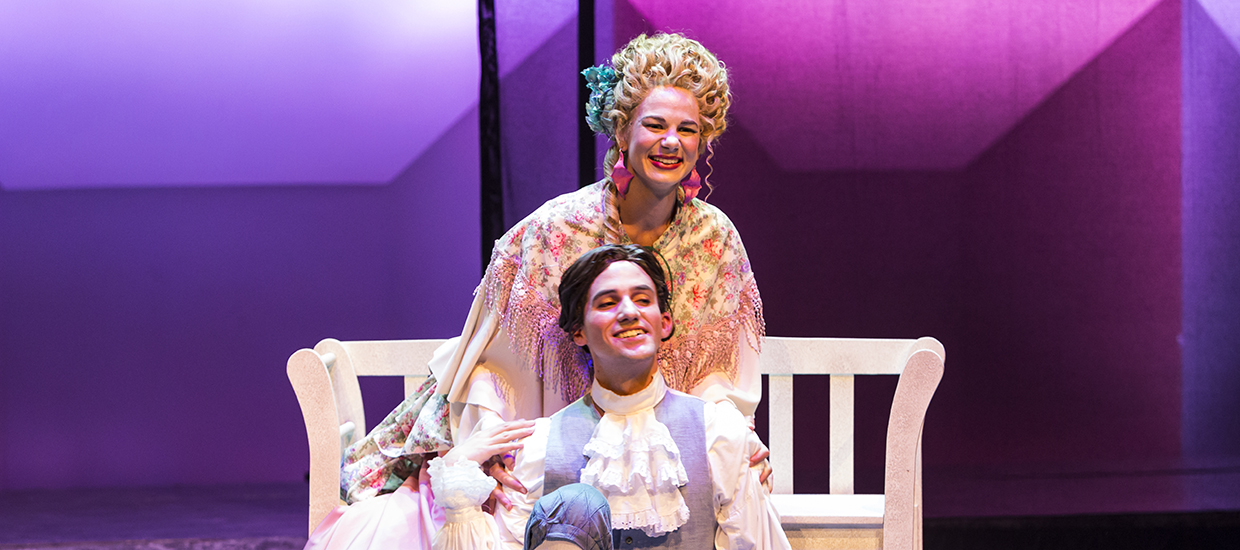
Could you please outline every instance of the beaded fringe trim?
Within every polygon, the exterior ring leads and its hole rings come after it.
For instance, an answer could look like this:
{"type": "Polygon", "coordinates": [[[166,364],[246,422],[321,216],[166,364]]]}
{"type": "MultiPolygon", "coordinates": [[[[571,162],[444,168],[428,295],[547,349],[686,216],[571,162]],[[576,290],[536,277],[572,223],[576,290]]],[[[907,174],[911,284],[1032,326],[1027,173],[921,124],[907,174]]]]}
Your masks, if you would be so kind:
{"type": "MultiPolygon", "coordinates": [[[[512,351],[566,401],[572,402],[584,395],[591,385],[593,375],[589,357],[558,325],[559,309],[546,301],[521,271],[516,258],[493,258],[484,281],[485,305],[501,316],[501,326],[509,336],[512,351]]],[[[722,372],[735,381],[742,332],[750,335],[749,344],[760,353],[765,330],[761,299],[755,282],[751,280],[742,292],[737,310],[726,317],[703,323],[699,331],[692,335],[677,334],[662,346],[657,359],[669,387],[686,393],[712,372],[722,372]]]]}

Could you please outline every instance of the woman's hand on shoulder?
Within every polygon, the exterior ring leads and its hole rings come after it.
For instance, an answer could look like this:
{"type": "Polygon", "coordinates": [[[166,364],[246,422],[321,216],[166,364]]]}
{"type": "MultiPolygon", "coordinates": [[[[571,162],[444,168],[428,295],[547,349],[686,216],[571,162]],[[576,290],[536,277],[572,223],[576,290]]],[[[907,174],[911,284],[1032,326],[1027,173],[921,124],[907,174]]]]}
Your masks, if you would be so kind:
{"type": "Polygon", "coordinates": [[[519,420],[499,424],[479,431],[470,436],[466,440],[455,446],[443,457],[447,465],[453,465],[462,460],[471,460],[480,464],[487,463],[491,458],[503,455],[521,449],[523,445],[520,440],[533,434],[535,422],[526,420],[519,420]]]}

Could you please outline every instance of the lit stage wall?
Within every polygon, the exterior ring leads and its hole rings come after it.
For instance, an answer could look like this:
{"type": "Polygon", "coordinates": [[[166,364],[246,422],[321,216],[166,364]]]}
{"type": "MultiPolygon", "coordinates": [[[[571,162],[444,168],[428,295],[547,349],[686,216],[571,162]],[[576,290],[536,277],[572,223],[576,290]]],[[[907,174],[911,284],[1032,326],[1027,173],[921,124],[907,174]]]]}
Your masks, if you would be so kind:
{"type": "MultiPolygon", "coordinates": [[[[441,2],[177,2],[80,0],[0,2],[0,192],[0,488],[301,481],[309,463],[303,423],[283,366],[290,353],[324,338],[367,339],[452,336],[460,331],[479,276],[476,16],[473,6],[441,2]]],[[[396,400],[400,391],[387,386],[380,392],[396,400]]]]}
{"type": "MultiPolygon", "coordinates": [[[[675,6],[648,0],[597,2],[597,61],[639,30],[682,30],[716,50],[732,70],[737,109],[715,157],[712,201],[730,215],[744,236],[764,296],[770,335],[941,338],[949,353],[948,370],[928,416],[925,456],[928,475],[969,471],[995,476],[1101,472],[1118,475],[1179,466],[1209,455],[1233,463],[1240,454],[1236,433],[1237,349],[1224,335],[1239,325],[1236,138],[1237,16],[1214,0],[1053,1],[994,7],[995,2],[717,2],[675,6]]],[[[445,337],[459,330],[477,277],[477,118],[472,106],[426,99],[420,105],[448,120],[422,126],[396,115],[367,120],[347,93],[331,101],[306,91],[324,133],[387,148],[406,125],[427,145],[403,144],[406,160],[389,175],[310,181],[291,168],[280,175],[193,182],[152,168],[187,155],[167,154],[121,167],[157,174],[128,184],[103,177],[55,180],[56,191],[9,185],[3,168],[23,141],[13,137],[0,105],[0,348],[4,355],[0,488],[297,480],[306,469],[305,432],[282,366],[289,353],[323,338],[445,337]]],[[[546,199],[576,186],[576,2],[497,2],[507,223],[511,225],[546,199]]],[[[858,428],[858,490],[880,491],[883,426],[863,419],[858,428]]],[[[798,490],[825,491],[825,438],[798,437],[798,490]]],[[[249,164],[269,170],[323,160],[326,136],[301,142],[298,153],[259,149],[249,164]]],[[[376,70],[375,81],[415,96],[447,85],[420,71],[412,80],[399,68],[376,70]]],[[[798,433],[814,433],[810,409],[826,385],[798,381],[798,433]]],[[[862,419],[887,417],[874,403],[890,397],[890,383],[861,381],[862,419]]],[[[66,129],[94,123],[90,106],[47,112],[40,121],[66,129]]],[[[50,82],[31,97],[86,90],[38,65],[19,71],[50,82]]],[[[445,74],[469,77],[450,95],[476,94],[476,59],[449,62],[445,74]]],[[[230,127],[197,141],[224,151],[245,128],[230,127]]],[[[359,149],[335,165],[378,171],[359,149]]],[[[1171,487],[1154,495],[1166,507],[1188,506],[1171,487]]],[[[473,30],[461,27],[457,52],[477,47],[473,30]]],[[[26,14],[55,20],[55,9],[29,3],[26,14]]],[[[397,389],[376,383],[370,393],[392,400],[397,389]]],[[[59,174],[36,163],[25,174],[59,174]]],[[[319,87],[289,84],[288,94],[319,87]]],[[[134,49],[122,61],[148,58],[134,49]]]]}
{"type": "MultiPolygon", "coordinates": [[[[1238,323],[1235,181],[1234,83],[1238,14],[1209,2],[1145,1],[1002,3],[970,2],[712,2],[709,7],[635,0],[615,3],[615,36],[658,29],[684,31],[713,47],[733,70],[737,105],[734,124],[717,149],[715,202],[728,212],[743,234],[763,292],[770,334],[914,337],[929,333],[945,341],[949,368],[927,418],[925,459],[932,486],[951,492],[963,478],[974,484],[1026,478],[1031,491],[999,497],[1015,507],[1039,500],[1038,480],[1073,479],[1085,499],[1097,480],[1148,487],[1133,509],[1209,508],[1208,489],[1186,487],[1171,473],[1183,468],[1233,467],[1237,460],[1236,347],[1226,336],[1238,323]],[[1198,219],[1181,217],[1181,179],[1185,209],[1209,212],[1198,219]],[[1185,326],[1183,370],[1179,341],[1182,321],[1185,326]],[[1223,42],[1217,26],[1234,29],[1223,42]]],[[[858,490],[880,491],[883,425],[858,425],[858,490]]],[[[826,490],[825,440],[815,447],[798,440],[798,491],[826,490]]],[[[813,398],[826,394],[826,385],[798,384],[798,433],[814,433],[813,398]]],[[[857,399],[873,398],[866,417],[886,418],[878,402],[891,394],[890,385],[864,380],[857,399]]],[[[984,514],[993,509],[974,503],[953,512],[984,514]]]]}
{"type": "Polygon", "coordinates": [[[0,7],[0,60],[8,76],[0,85],[4,131],[0,136],[0,183],[7,190],[192,185],[387,184],[429,147],[477,102],[478,68],[474,9],[445,3],[372,0],[363,3],[234,0],[174,2],[143,0],[12,0],[0,7]]]}
{"type": "MultiPolygon", "coordinates": [[[[769,334],[941,338],[948,351],[948,370],[928,416],[925,439],[927,472],[955,469],[993,473],[1121,470],[1173,464],[1179,453],[1179,100],[1179,2],[1018,3],[926,2],[787,2],[778,10],[766,4],[723,2],[717,10],[667,8],[665,3],[634,0],[630,15],[658,28],[683,29],[716,47],[735,75],[736,124],[718,148],[716,202],[736,221],[749,248],[766,306],[769,334]]],[[[880,492],[883,424],[859,424],[858,491],[880,492]]],[[[826,469],[809,467],[796,473],[807,489],[826,489],[826,469]]],[[[825,382],[798,390],[800,413],[826,392],[825,382]]],[[[827,454],[825,443],[798,449],[797,464],[810,464],[827,454]]],[[[798,433],[814,432],[814,415],[799,414],[798,433]]],[[[872,383],[857,399],[891,392],[872,383]]],[[[865,416],[887,418],[875,402],[865,416]]]]}

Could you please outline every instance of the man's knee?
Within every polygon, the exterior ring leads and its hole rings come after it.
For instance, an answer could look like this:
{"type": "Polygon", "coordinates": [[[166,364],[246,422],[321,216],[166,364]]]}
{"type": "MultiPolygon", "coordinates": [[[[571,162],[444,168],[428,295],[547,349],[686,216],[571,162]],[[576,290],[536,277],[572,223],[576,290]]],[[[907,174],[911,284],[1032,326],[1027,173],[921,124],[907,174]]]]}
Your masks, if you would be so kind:
{"type": "Polygon", "coordinates": [[[579,483],[564,486],[540,498],[536,503],[527,524],[524,548],[528,550],[539,548],[549,550],[557,543],[570,543],[584,550],[612,550],[610,527],[610,509],[606,499],[595,487],[579,483]]]}

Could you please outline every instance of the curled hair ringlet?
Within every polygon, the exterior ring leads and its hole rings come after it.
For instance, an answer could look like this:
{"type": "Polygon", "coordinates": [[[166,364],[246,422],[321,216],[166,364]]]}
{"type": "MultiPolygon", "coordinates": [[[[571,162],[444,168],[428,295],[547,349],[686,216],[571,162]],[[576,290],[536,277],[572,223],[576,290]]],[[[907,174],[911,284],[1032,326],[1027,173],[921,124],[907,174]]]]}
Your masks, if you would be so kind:
{"type": "MultiPolygon", "coordinates": [[[[609,179],[621,152],[617,135],[627,130],[631,122],[630,118],[652,89],[667,86],[683,89],[693,95],[699,105],[700,131],[708,162],[713,154],[712,142],[726,130],[726,118],[732,99],[726,66],[699,42],[677,33],[659,33],[651,36],[639,35],[612,56],[610,66],[616,80],[610,94],[592,94],[591,102],[585,106],[593,129],[613,141],[604,158],[604,173],[609,179]]],[[[704,184],[711,190],[708,171],[704,184]]]]}

